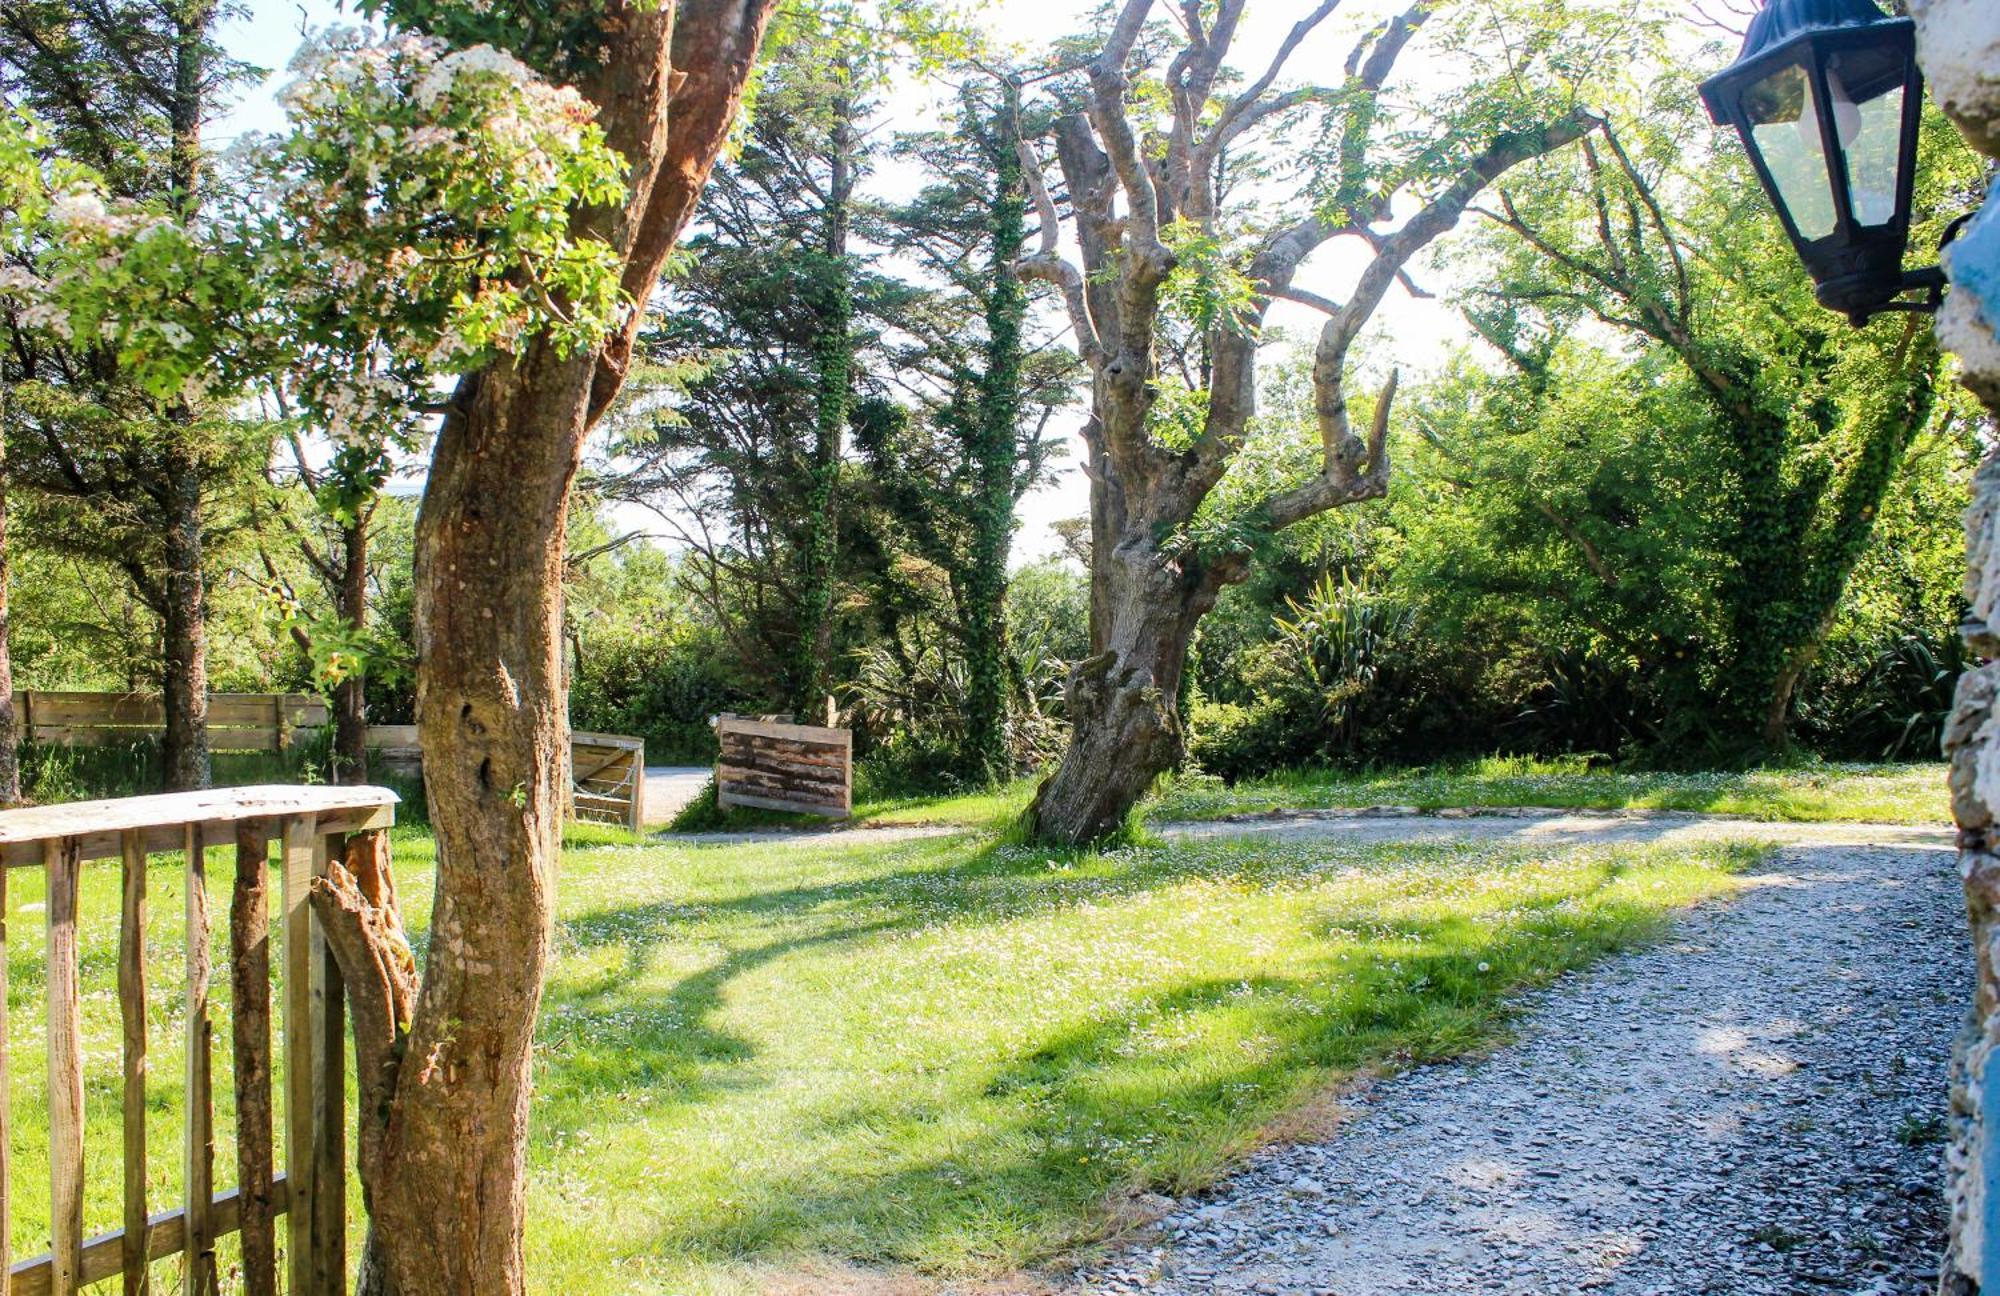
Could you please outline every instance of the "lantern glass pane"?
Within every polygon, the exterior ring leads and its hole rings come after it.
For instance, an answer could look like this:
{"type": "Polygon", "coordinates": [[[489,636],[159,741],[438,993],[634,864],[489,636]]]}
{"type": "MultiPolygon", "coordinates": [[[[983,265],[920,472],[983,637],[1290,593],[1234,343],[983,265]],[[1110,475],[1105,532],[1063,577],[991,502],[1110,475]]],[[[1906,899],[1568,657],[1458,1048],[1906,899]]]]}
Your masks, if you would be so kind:
{"type": "Polygon", "coordinates": [[[1752,146],[1759,152],[1800,237],[1811,242],[1832,234],[1837,223],[1831,174],[1823,147],[1818,113],[1811,83],[1801,66],[1784,67],[1749,87],[1742,100],[1752,136],[1752,146]]]}
{"type": "Polygon", "coordinates": [[[1864,56],[1838,56],[1829,68],[1828,83],[1838,131],[1847,166],[1850,200],[1856,222],[1864,227],[1888,224],[1896,216],[1905,96],[1905,71],[1900,60],[1889,66],[1876,66],[1884,60],[1864,56]]]}

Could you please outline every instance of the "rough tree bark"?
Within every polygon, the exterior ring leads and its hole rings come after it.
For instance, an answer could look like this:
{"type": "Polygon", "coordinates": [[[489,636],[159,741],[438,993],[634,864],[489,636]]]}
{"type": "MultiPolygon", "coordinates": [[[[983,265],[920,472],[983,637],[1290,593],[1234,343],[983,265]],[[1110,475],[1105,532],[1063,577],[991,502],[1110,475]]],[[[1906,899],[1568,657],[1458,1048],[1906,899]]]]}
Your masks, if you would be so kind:
{"type": "Polygon", "coordinates": [[[202,486],[200,468],[177,446],[168,448],[161,487],[167,524],[163,539],[164,569],[159,580],[162,645],[162,695],[165,723],[162,745],[164,785],[170,791],[206,788],[210,781],[210,754],[206,724],[208,693],[206,666],[206,595],[202,486]]]}
{"type": "Polygon", "coordinates": [[[1033,152],[1024,152],[1029,187],[1041,219],[1041,245],[1018,268],[1055,284],[1064,297],[1079,354],[1092,374],[1091,413],[1083,430],[1091,488],[1091,656],[1074,670],[1069,687],[1072,743],[1025,815],[1029,836],[1056,845],[1077,845],[1115,833],[1154,779],[1177,759],[1183,747],[1177,697],[1192,631],[1225,586],[1247,576],[1248,560],[1238,552],[1208,556],[1186,541],[1186,528],[1236,456],[1255,408],[1257,332],[1274,298],[1291,298],[1327,314],[1314,358],[1315,412],[1324,453],[1317,477],[1271,494],[1252,512],[1253,524],[1268,535],[1315,514],[1384,494],[1388,479],[1386,439],[1393,378],[1365,439],[1349,426],[1346,367],[1352,343],[1413,256],[1454,225],[1475,195],[1508,168],[1577,139],[1596,123],[1581,110],[1502,132],[1435,183],[1422,207],[1392,233],[1372,228],[1390,217],[1390,198],[1364,183],[1380,92],[1430,5],[1421,2],[1363,38],[1348,60],[1344,85],[1273,90],[1297,46],[1334,11],[1339,0],[1324,0],[1296,23],[1265,70],[1233,97],[1211,101],[1247,0],[1224,0],[1210,13],[1192,3],[1181,7],[1188,40],[1165,76],[1173,126],[1153,145],[1127,109],[1128,67],[1153,0],[1124,0],[1104,49],[1090,65],[1087,107],[1056,124],[1056,158],[1074,216],[1078,263],[1059,252],[1059,214],[1033,152]],[[1207,411],[1199,434],[1185,450],[1169,449],[1150,437],[1149,419],[1162,369],[1158,349],[1163,289],[1177,261],[1162,236],[1175,220],[1209,237],[1222,236],[1217,176],[1233,142],[1262,122],[1314,102],[1339,105],[1338,193],[1322,210],[1266,235],[1239,268],[1254,294],[1244,316],[1217,321],[1202,338],[1195,368],[1206,377],[1207,411]],[[1314,251],[1340,236],[1364,240],[1374,251],[1347,301],[1340,303],[1293,287],[1294,274],[1314,251]]]}
{"type": "MultiPolygon", "coordinates": [[[[337,684],[333,700],[335,781],[352,785],[366,784],[368,778],[366,728],[366,673],[354,673],[337,684]]],[[[338,615],[356,634],[366,629],[368,613],[368,513],[361,516],[341,529],[342,550],[338,615]]]]}
{"type": "MultiPolygon", "coordinates": [[[[567,726],[561,684],[560,589],[565,509],[587,431],[621,386],[642,312],[598,349],[564,357],[539,341],[464,381],[441,425],[417,535],[418,716],[431,818],[439,843],[437,897],[422,988],[412,991],[393,911],[341,873],[316,888],[314,898],[351,994],[363,1118],[358,1159],[373,1223],[363,1278],[369,1289],[413,1296],[524,1291],[523,1185],[533,1031],[548,957],[556,857],[566,775],[567,726]]],[[[625,289],[641,304],[650,296],[736,113],[773,0],[690,0],[651,6],[617,0],[605,7],[603,72],[578,88],[596,105],[607,140],[630,164],[627,200],[620,207],[577,212],[577,227],[606,241],[623,261],[625,289]]]]}
{"type": "Polygon", "coordinates": [[[18,732],[9,636],[10,631],[9,610],[10,573],[7,527],[8,480],[6,470],[6,388],[4,376],[0,376],[0,807],[18,804],[21,798],[18,746],[21,736],[18,732]]]}

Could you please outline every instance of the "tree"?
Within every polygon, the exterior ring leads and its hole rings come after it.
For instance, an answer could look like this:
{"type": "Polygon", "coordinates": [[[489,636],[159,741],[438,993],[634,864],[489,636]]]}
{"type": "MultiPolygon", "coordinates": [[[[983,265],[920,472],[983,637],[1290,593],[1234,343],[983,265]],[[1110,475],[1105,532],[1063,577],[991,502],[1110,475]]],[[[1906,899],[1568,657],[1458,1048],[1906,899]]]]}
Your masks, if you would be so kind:
{"type": "Polygon", "coordinates": [[[524,1291],[522,1236],[527,1116],[534,1027],[548,958],[558,837],[567,784],[560,603],[566,505],[588,433],[619,393],[651,294],[728,133],[756,57],[772,0],[683,0],[680,4],[462,7],[412,1],[388,12],[470,55],[492,40],[550,81],[573,82],[604,141],[626,164],[616,198],[575,200],[562,228],[608,257],[630,309],[608,336],[566,340],[550,329],[519,335],[461,382],[443,411],[417,530],[418,719],[440,864],[432,935],[421,987],[384,929],[389,916],[359,886],[334,884],[315,893],[350,991],[364,1094],[361,1154],[382,1286],[401,1295],[524,1291]]]}
{"type": "Polygon", "coordinates": [[[822,713],[837,665],[866,631],[865,586],[885,555],[862,515],[866,486],[847,451],[856,402],[924,384],[906,373],[915,353],[928,349],[935,294],[882,266],[882,251],[899,248],[896,218],[867,199],[863,185],[875,161],[874,97],[895,67],[921,68],[958,38],[910,0],[865,4],[830,1],[787,7],[739,154],[720,168],[704,194],[686,270],[670,286],[669,307],[644,338],[654,388],[617,411],[612,461],[592,483],[607,496],[650,506],[692,553],[680,577],[766,682],[769,704],[809,720],[822,713]]]}
{"type": "Polygon", "coordinates": [[[768,5],[716,0],[679,6],[503,13],[417,6],[396,15],[414,27],[381,40],[338,30],[308,47],[287,100],[291,131],[254,151],[239,206],[196,224],[134,202],[109,202],[81,178],[60,189],[36,272],[3,285],[24,316],[53,335],[96,338],[156,398],[194,390],[235,394],[278,377],[338,441],[367,445],[370,429],[424,409],[440,379],[462,375],[446,404],[417,533],[418,712],[440,869],[432,945],[420,986],[380,870],[319,878],[313,895],[350,991],[364,1100],[359,1163],[374,1222],[362,1287],[404,1293],[521,1290],[523,1161],[533,1027],[548,953],[555,855],[568,784],[559,612],[565,506],[587,433],[618,393],[649,294],[725,138],[755,58],[768,5]]]}
{"type": "MultiPolygon", "coordinates": [[[[169,788],[202,787],[208,783],[206,586],[217,523],[208,513],[218,491],[242,477],[257,436],[197,394],[144,392],[105,347],[27,328],[10,313],[11,370],[18,383],[12,481],[71,500],[85,518],[72,534],[118,560],[162,628],[163,761],[169,788]]],[[[203,127],[228,89],[249,71],[223,54],[214,33],[228,11],[218,0],[78,5],[30,0],[0,12],[0,81],[10,103],[38,114],[60,154],[92,168],[109,194],[159,203],[181,222],[196,220],[205,197],[203,127]]]]}
{"type": "MultiPolygon", "coordinates": [[[[1772,219],[1746,214],[1741,202],[1755,190],[1739,167],[1722,169],[1691,141],[1695,109],[1664,94],[1649,97],[1646,125],[1600,126],[1571,153],[1546,159],[1532,176],[1499,189],[1497,205],[1481,212],[1498,233],[1499,284],[1483,294],[1474,320],[1517,368],[1531,372],[1538,363],[1518,339],[1565,329],[1580,315],[1610,327],[1678,364],[1709,414],[1712,456],[1721,469],[1710,486],[1721,559],[1719,650],[1710,678],[1727,748],[1780,752],[1789,745],[1794,695],[1834,624],[1850,575],[1865,553],[1885,497],[1934,408],[1942,357],[1928,326],[1913,316],[1877,323],[1858,334],[1813,305],[1808,285],[1772,219]]],[[[1939,226],[1972,176],[1966,153],[1933,130],[1920,218],[1939,226]]]]}
{"type": "MultiPolygon", "coordinates": [[[[1457,222],[1477,193],[1513,166],[1579,138],[1595,120],[1575,102],[1573,60],[1547,56],[1561,45],[1568,16],[1546,5],[1535,10],[1542,31],[1530,42],[1461,27],[1456,47],[1475,73],[1430,130],[1394,131],[1384,90],[1405,47],[1438,8],[1419,3],[1358,41],[1339,86],[1276,89],[1291,56],[1338,6],[1326,0],[1297,22],[1263,72],[1238,90],[1222,86],[1245,0],[1174,10],[1186,36],[1157,83],[1140,80],[1151,59],[1140,51],[1152,0],[1125,0],[1088,69],[1078,106],[1057,120],[1054,145],[1081,261],[1061,255],[1062,215],[1036,157],[1024,156],[1042,237],[1020,271],[1058,284],[1093,390],[1085,433],[1091,483],[1092,656],[1074,670],[1068,692],[1072,742],[1024,817],[1030,834],[1049,843],[1083,843],[1117,831],[1150,784],[1183,750],[1178,699],[1191,636],[1224,587],[1245,578],[1256,542],[1304,519],[1384,493],[1393,376],[1363,436],[1350,426],[1348,356],[1357,337],[1412,259],[1457,222]],[[1243,449],[1256,406],[1258,330],[1274,299],[1301,301],[1325,312],[1314,369],[1320,451],[1316,469],[1274,486],[1250,484],[1222,519],[1211,501],[1243,449]],[[1254,227],[1232,185],[1254,131],[1313,117],[1324,141],[1299,179],[1313,209],[1254,227]],[[1336,238],[1355,238],[1372,252],[1345,302],[1294,285],[1308,256],[1336,238]],[[1478,66],[1480,41],[1510,52],[1506,67],[1478,66]],[[1166,131],[1143,131],[1138,123],[1157,109],[1171,115],[1166,131]],[[1415,211],[1392,230],[1384,228],[1398,196],[1415,211]]],[[[1616,57],[1615,18],[1610,34],[1591,46],[1598,57],[1616,57]]],[[[1506,24],[1505,10],[1465,18],[1506,24]]]]}
{"type": "Polygon", "coordinates": [[[892,363],[901,398],[865,401],[854,419],[854,432],[885,514],[890,545],[912,552],[941,576],[948,595],[939,617],[966,672],[961,716],[953,716],[961,772],[978,782],[1008,778],[1021,763],[1010,736],[1010,712],[1028,701],[1009,649],[1006,615],[1009,559],[1020,498],[1041,484],[1058,449],[1048,435],[1052,419],[1074,389],[1074,363],[1067,354],[1028,336],[1028,290],[1015,268],[1026,239],[1026,191],[1022,167],[1020,82],[1013,74],[999,74],[965,88],[957,131],[905,139],[902,150],[923,160],[934,179],[914,200],[888,213],[884,235],[891,246],[916,261],[938,286],[914,296],[895,321],[907,340],[892,363]]]}
{"type": "Polygon", "coordinates": [[[307,616],[267,545],[258,550],[266,577],[284,603],[286,629],[311,665],[315,678],[331,692],[334,724],[333,759],[335,781],[355,785],[367,783],[367,684],[370,677],[391,677],[404,667],[399,646],[379,641],[370,631],[370,544],[390,467],[385,447],[374,444],[340,445],[324,469],[314,468],[297,433],[286,438],[292,454],[292,484],[306,495],[312,506],[311,517],[298,517],[294,495],[278,477],[275,467],[268,469],[274,497],[267,512],[286,535],[333,610],[332,618],[316,619],[307,616]]]}

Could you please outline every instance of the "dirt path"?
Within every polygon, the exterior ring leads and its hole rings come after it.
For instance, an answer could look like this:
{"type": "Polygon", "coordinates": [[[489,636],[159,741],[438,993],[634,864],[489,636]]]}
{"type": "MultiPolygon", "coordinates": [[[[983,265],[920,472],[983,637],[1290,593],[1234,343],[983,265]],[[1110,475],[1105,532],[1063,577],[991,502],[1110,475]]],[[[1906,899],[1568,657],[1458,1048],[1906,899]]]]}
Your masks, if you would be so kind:
{"type": "MultiPolygon", "coordinates": [[[[1277,820],[1251,831],[1575,841],[1678,840],[1723,833],[1793,841],[1758,872],[1740,898],[1692,913],[1666,942],[1569,978],[1525,1004],[1517,1041],[1481,1062],[1432,1067],[1384,1081],[1353,1099],[1351,1118],[1329,1142],[1270,1149],[1214,1192],[1180,1202],[1138,1245],[1027,1287],[1041,1292],[1381,1296],[1403,1293],[1557,1293],[1910,1296],[1931,1290],[1943,1228],[1938,1145],[1949,1040],[1961,1021],[1971,980],[1953,859],[1941,834],[1845,825],[1752,825],[1670,816],[1541,816],[1407,821],[1277,820]]],[[[1239,823],[1176,829],[1193,836],[1245,830],[1239,823]]]]}

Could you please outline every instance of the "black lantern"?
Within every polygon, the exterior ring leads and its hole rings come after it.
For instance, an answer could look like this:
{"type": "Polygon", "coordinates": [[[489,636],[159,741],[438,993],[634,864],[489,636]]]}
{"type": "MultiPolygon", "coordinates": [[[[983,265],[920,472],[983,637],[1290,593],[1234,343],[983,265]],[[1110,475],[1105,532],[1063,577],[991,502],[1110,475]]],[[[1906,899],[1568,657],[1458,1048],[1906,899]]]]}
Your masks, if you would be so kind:
{"type": "Polygon", "coordinates": [[[1716,123],[1735,127],[1826,307],[1844,313],[1857,325],[1882,310],[1933,310],[1945,279],[1937,267],[1906,273],[1901,266],[1909,235],[1922,88],[1912,19],[1886,17],[1871,0],[1773,0],[1752,20],[1738,61],[1703,84],[1700,91],[1716,123]],[[1926,290],[1923,301],[1897,300],[1910,289],[1926,290]]]}

